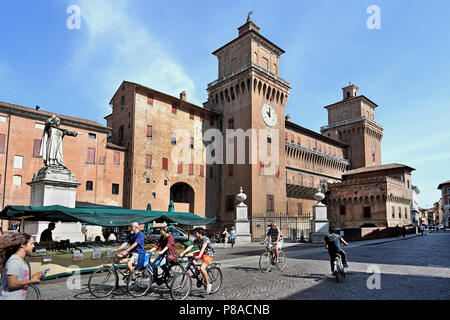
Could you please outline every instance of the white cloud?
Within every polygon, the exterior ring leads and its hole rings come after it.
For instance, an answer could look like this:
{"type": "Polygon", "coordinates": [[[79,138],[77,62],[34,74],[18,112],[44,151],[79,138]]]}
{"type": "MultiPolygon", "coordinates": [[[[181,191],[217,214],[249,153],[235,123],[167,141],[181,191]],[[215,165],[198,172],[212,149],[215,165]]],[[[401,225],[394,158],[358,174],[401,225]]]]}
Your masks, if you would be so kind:
{"type": "Polygon", "coordinates": [[[98,87],[105,88],[101,103],[106,106],[113,94],[123,80],[133,81],[177,97],[182,90],[188,91],[188,100],[198,104],[195,98],[195,88],[193,80],[186,74],[181,65],[177,63],[165,49],[158,39],[147,30],[145,24],[133,18],[130,14],[129,5],[132,1],[126,0],[111,1],[107,0],[81,0],[78,5],[81,9],[82,22],[80,31],[82,35],[75,49],[71,69],[91,80],[98,87]]]}

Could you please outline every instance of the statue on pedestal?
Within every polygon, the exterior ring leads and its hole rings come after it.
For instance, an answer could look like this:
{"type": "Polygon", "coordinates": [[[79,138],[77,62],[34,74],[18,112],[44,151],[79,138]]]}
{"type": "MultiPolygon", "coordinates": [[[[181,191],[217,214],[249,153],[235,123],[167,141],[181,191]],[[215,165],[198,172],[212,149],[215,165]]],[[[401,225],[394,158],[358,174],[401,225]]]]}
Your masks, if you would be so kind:
{"type": "Polygon", "coordinates": [[[45,166],[61,166],[65,168],[63,157],[63,148],[62,141],[65,136],[71,136],[76,137],[79,133],[64,129],[60,127],[60,118],[54,115],[46,121],[43,135],[41,141],[40,149],[39,153],[42,158],[44,162],[45,166]]]}

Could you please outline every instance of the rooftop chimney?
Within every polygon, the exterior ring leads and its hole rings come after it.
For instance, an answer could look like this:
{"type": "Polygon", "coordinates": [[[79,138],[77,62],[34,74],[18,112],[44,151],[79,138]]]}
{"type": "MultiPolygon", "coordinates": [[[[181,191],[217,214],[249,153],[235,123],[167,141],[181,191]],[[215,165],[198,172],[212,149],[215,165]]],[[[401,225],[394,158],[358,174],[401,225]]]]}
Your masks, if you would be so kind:
{"type": "Polygon", "coordinates": [[[186,101],[186,97],[187,97],[186,91],[184,91],[180,93],[180,99],[184,101],[186,101]]]}
{"type": "Polygon", "coordinates": [[[290,121],[291,120],[291,116],[289,114],[287,115],[286,115],[285,119],[286,121],[290,121]]]}
{"type": "Polygon", "coordinates": [[[36,105],[36,108],[34,109],[39,110],[40,108],[40,106],[36,105]]]}

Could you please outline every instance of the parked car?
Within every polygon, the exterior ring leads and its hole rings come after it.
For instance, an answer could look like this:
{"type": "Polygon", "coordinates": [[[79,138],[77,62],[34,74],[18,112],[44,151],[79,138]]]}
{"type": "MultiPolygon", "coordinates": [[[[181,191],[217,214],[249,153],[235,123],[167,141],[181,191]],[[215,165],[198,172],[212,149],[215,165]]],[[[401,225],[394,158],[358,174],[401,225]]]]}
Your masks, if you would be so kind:
{"type": "MultiPolygon", "coordinates": [[[[169,227],[168,225],[168,230],[173,236],[175,240],[183,241],[187,241],[188,239],[188,233],[181,229],[181,228],[170,225],[169,227]]],[[[158,240],[160,237],[160,231],[161,227],[152,227],[146,234],[146,238],[150,240],[158,240]]],[[[190,239],[193,239],[193,235],[191,233],[190,239]]]]}
{"type": "Polygon", "coordinates": [[[439,230],[443,229],[444,228],[443,224],[439,224],[438,226],[439,230]]]}

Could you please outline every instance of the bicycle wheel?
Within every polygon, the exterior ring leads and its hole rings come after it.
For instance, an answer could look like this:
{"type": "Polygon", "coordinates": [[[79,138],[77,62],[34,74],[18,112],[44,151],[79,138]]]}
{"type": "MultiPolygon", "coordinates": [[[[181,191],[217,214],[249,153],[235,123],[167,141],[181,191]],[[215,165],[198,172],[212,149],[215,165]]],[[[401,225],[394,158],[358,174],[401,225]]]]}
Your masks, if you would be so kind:
{"type": "Polygon", "coordinates": [[[110,267],[104,267],[95,271],[90,277],[88,282],[88,286],[90,293],[94,296],[98,298],[102,298],[107,297],[112,294],[115,289],[118,282],[118,276],[116,270],[110,267]]]}
{"type": "Polygon", "coordinates": [[[279,250],[279,258],[278,262],[277,267],[279,270],[283,270],[286,266],[287,262],[287,257],[284,251],[283,250],[279,250]]]}
{"type": "Polygon", "coordinates": [[[184,272],[186,273],[178,274],[172,281],[170,291],[172,299],[175,300],[185,300],[189,295],[191,291],[192,287],[192,280],[188,272],[184,272]]]}
{"type": "Polygon", "coordinates": [[[39,288],[35,285],[31,285],[27,287],[26,300],[40,300],[41,296],[41,293],[39,288]]]}
{"type": "Polygon", "coordinates": [[[168,266],[170,275],[169,277],[165,276],[164,279],[166,285],[169,290],[170,290],[172,281],[175,277],[176,276],[180,274],[183,274],[185,271],[183,267],[180,263],[173,263],[175,264],[171,264],[169,267],[168,266]]]}
{"type": "Polygon", "coordinates": [[[259,265],[260,270],[265,273],[270,271],[271,265],[272,265],[272,261],[270,253],[268,251],[264,251],[260,256],[259,265]]]}
{"type": "Polygon", "coordinates": [[[210,284],[212,285],[211,292],[210,294],[214,294],[218,292],[222,285],[222,273],[220,268],[216,267],[212,267],[207,269],[207,272],[210,284]]]}
{"type": "Polygon", "coordinates": [[[145,270],[136,270],[135,273],[136,273],[135,280],[133,281],[131,276],[129,277],[127,285],[127,290],[129,294],[135,297],[141,297],[148,293],[153,282],[153,276],[151,272],[147,269],[143,269],[145,270]]]}

